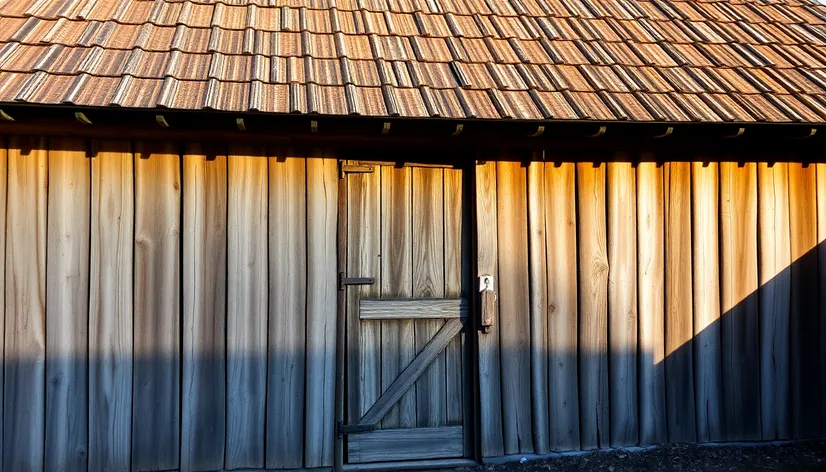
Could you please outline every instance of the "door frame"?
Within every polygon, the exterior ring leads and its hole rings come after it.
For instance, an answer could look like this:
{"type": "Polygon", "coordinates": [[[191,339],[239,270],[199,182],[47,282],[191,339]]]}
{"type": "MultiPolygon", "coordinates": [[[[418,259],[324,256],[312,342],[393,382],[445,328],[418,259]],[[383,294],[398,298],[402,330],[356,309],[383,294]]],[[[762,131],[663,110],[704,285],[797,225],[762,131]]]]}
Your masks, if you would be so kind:
{"type": "Polygon", "coordinates": [[[355,464],[344,464],[344,435],[339,432],[340,425],[344,424],[346,368],[346,304],[346,290],[339,289],[337,295],[335,415],[334,422],[334,471],[362,470],[417,470],[431,468],[451,468],[481,464],[479,425],[480,418],[479,405],[478,356],[479,303],[478,294],[473,290],[477,271],[476,208],[475,176],[476,172],[476,153],[469,151],[422,150],[416,154],[430,157],[424,161],[409,158],[409,152],[390,149],[340,150],[338,162],[339,176],[338,182],[337,255],[337,275],[346,270],[347,244],[347,180],[342,167],[352,161],[368,163],[394,163],[386,156],[405,154],[395,161],[397,165],[450,166],[462,170],[464,210],[463,219],[468,232],[463,244],[467,246],[469,261],[469,315],[466,321],[466,354],[470,371],[463,373],[471,394],[466,400],[470,402],[468,409],[472,414],[463,433],[471,436],[472,451],[468,458],[456,459],[443,459],[355,464]]]}

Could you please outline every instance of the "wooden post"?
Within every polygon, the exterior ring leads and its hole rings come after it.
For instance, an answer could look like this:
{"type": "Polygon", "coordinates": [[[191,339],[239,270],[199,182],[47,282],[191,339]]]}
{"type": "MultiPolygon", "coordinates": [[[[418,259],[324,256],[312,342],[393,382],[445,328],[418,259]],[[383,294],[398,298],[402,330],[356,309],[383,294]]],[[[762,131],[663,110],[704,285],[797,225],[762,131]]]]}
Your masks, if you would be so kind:
{"type": "Polygon", "coordinates": [[[90,163],[86,140],[65,138],[50,140],[49,163],[48,222],[46,284],[47,299],[46,312],[46,350],[48,354],[46,361],[46,411],[45,470],[86,471],[88,430],[87,365],[89,299],[90,163]]]}
{"type": "Polygon", "coordinates": [[[606,243],[605,164],[584,162],[577,164],[577,196],[579,215],[579,273],[580,293],[579,348],[581,443],[583,449],[603,448],[609,446],[609,411],[607,305],[608,264],[606,243]]]}
{"type": "MultiPolygon", "coordinates": [[[[0,305],[5,311],[5,268],[6,256],[5,252],[7,227],[6,226],[6,208],[8,167],[7,164],[7,142],[5,137],[0,137],[0,245],[0,277],[0,305]]],[[[0,392],[0,409],[5,408],[3,382],[5,368],[4,353],[4,349],[0,349],[0,392]]],[[[4,422],[0,419],[0,467],[4,464],[3,454],[4,438],[3,434],[4,428],[4,422]]],[[[5,316],[0,316],[0,340],[5,341],[5,316]]]]}
{"type": "Polygon", "coordinates": [[[718,166],[715,162],[692,162],[691,167],[692,175],[693,253],[694,355],[697,441],[704,442],[725,440],[725,430],[721,365],[721,345],[719,265],[719,219],[718,215],[719,199],[718,166]]]}
{"type": "Polygon", "coordinates": [[[821,401],[822,416],[821,435],[826,431],[826,163],[816,163],[817,183],[818,236],[817,240],[819,295],[818,304],[819,308],[820,340],[820,357],[821,401]]]}
{"type": "MultiPolygon", "coordinates": [[[[636,187],[635,170],[630,162],[612,162],[607,164],[608,212],[608,242],[609,274],[608,295],[610,344],[609,348],[610,370],[610,447],[632,446],[637,444],[639,436],[637,382],[637,240],[636,187]]],[[[618,156],[620,160],[627,160],[627,156],[618,156]]]]}
{"type": "Polygon", "coordinates": [[[664,341],[664,258],[665,254],[664,235],[663,176],[662,165],[652,161],[653,156],[646,156],[637,166],[637,206],[639,313],[639,387],[640,445],[664,443],[667,439],[666,432],[665,378],[664,367],[665,346],[664,341]]]}

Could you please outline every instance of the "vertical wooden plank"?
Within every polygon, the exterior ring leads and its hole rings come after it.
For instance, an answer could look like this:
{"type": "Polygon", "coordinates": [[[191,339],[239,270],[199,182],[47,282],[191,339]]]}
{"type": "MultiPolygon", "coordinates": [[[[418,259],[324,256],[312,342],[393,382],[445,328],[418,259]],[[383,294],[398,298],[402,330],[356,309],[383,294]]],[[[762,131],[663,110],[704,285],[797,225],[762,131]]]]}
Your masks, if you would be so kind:
{"type": "Polygon", "coordinates": [[[305,159],[288,153],[287,157],[269,157],[269,168],[269,346],[267,402],[266,468],[299,468],[303,466],[304,446],[304,396],[307,276],[306,225],[306,178],[305,159]]]}
{"type": "Polygon", "coordinates": [[[766,440],[790,438],[789,367],[789,345],[790,289],[791,275],[788,170],[788,163],[758,163],[758,173],[759,291],[758,297],[759,313],[761,420],[761,439],[766,440]]]}
{"type": "Polygon", "coordinates": [[[758,330],[757,217],[757,187],[756,163],[742,164],[725,162],[720,164],[721,178],[721,296],[723,309],[722,322],[722,370],[727,440],[754,440],[760,438],[760,400],[758,330]]]}
{"type": "MultiPolygon", "coordinates": [[[[381,171],[381,253],[387,257],[381,265],[381,296],[389,298],[408,298],[412,296],[412,183],[410,167],[402,167],[382,166],[381,171]]],[[[382,393],[386,390],[416,355],[413,320],[382,321],[381,332],[381,381],[382,393]]],[[[414,427],[416,423],[416,402],[415,389],[411,388],[384,418],[382,424],[384,428],[407,428],[414,427]]]]}
{"type": "Polygon", "coordinates": [[[817,217],[816,172],[814,166],[797,163],[788,163],[789,179],[791,263],[791,317],[790,321],[791,341],[791,372],[792,426],[794,438],[815,437],[821,435],[821,399],[820,382],[813,380],[819,377],[819,332],[817,283],[817,217]]]}
{"type": "MultiPolygon", "coordinates": [[[[464,265],[467,255],[464,244],[466,235],[464,223],[463,174],[462,169],[444,169],[444,248],[445,297],[468,297],[463,282],[467,276],[464,265]]],[[[446,363],[446,384],[447,416],[446,420],[448,425],[463,425],[464,452],[469,458],[473,453],[471,424],[465,416],[466,407],[465,402],[470,400],[467,379],[464,374],[468,372],[466,364],[466,333],[463,331],[449,343],[445,351],[446,363]]]]}
{"type": "Polygon", "coordinates": [[[637,206],[639,314],[639,389],[640,445],[660,444],[667,441],[664,360],[665,356],[664,321],[664,270],[665,259],[663,166],[653,160],[653,156],[647,154],[637,166],[637,206]]]}
{"type": "Polygon", "coordinates": [[[267,159],[264,149],[238,145],[230,146],[228,160],[228,221],[227,336],[227,426],[226,468],[259,468],[264,466],[264,424],[265,412],[268,290],[267,284],[268,178],[267,159]]]}
{"type": "Polygon", "coordinates": [[[181,216],[180,187],[180,159],[177,146],[170,143],[149,143],[137,142],[135,156],[135,198],[134,361],[132,427],[132,469],[137,470],[166,470],[179,468],[180,334],[180,220],[181,216]]]}
{"type": "MultiPolygon", "coordinates": [[[[444,219],[443,169],[416,167],[412,169],[413,221],[413,296],[423,298],[444,298],[444,219]]],[[[417,422],[418,427],[439,426],[446,424],[445,367],[445,353],[442,351],[416,382],[417,422]]],[[[415,320],[414,325],[417,352],[421,351],[444,323],[442,320],[415,320]]]]}
{"type": "MultiPolygon", "coordinates": [[[[6,233],[7,229],[6,222],[7,173],[7,147],[8,143],[4,137],[0,137],[0,307],[5,308],[5,263],[6,233]]],[[[4,354],[4,348],[0,345],[0,410],[4,405],[3,384],[5,367],[4,354]]],[[[3,454],[3,447],[4,443],[3,430],[3,421],[0,419],[0,466],[4,465],[3,454]]],[[[4,345],[5,335],[5,313],[0,318],[0,340],[4,345]]]]}
{"type": "Polygon", "coordinates": [[[718,215],[719,199],[718,166],[716,162],[692,162],[693,257],[694,353],[696,418],[697,440],[701,442],[724,441],[726,437],[723,408],[721,349],[719,262],[719,219],[718,215]]]}
{"type": "MultiPolygon", "coordinates": [[[[482,456],[487,458],[504,455],[502,424],[501,395],[500,384],[498,306],[497,303],[493,324],[488,333],[479,332],[478,337],[479,389],[480,429],[482,456]]],[[[496,164],[491,161],[476,166],[476,234],[477,266],[478,276],[490,275],[495,277],[494,286],[499,282],[496,278],[498,263],[496,185],[496,164]]]]}
{"type": "Polygon", "coordinates": [[[549,452],[548,373],[548,355],[549,351],[548,338],[548,288],[547,281],[546,224],[545,220],[546,210],[545,183],[545,164],[541,162],[530,162],[527,172],[528,232],[529,254],[530,338],[531,342],[531,404],[534,435],[534,449],[536,453],[543,454],[549,452]]]}
{"type": "Polygon", "coordinates": [[[575,163],[545,163],[545,173],[546,245],[548,254],[547,263],[547,294],[549,389],[549,446],[551,450],[572,450],[580,448],[578,381],[577,361],[578,343],[577,225],[575,183],[575,163]]]}
{"type": "Polygon", "coordinates": [[[694,390],[692,353],[693,323],[692,310],[691,197],[690,164],[685,162],[669,162],[664,164],[665,254],[665,356],[667,428],[669,442],[692,442],[696,440],[694,390]]]}
{"type": "Polygon", "coordinates": [[[182,470],[215,470],[223,467],[226,429],[226,358],[227,204],[227,158],[224,152],[216,156],[217,150],[204,148],[197,144],[188,144],[183,159],[183,308],[183,360],[181,466],[182,470]]]}
{"type": "Polygon", "coordinates": [[[531,340],[530,299],[528,273],[528,255],[526,177],[526,168],[520,162],[497,162],[498,239],[500,243],[499,264],[500,349],[503,355],[501,359],[501,379],[505,454],[515,454],[533,451],[531,407],[531,340]]]}
{"type": "MultiPolygon", "coordinates": [[[[609,268],[608,301],[608,328],[610,335],[609,355],[610,359],[610,443],[612,447],[637,445],[639,435],[637,385],[637,276],[636,271],[637,255],[636,232],[636,187],[635,170],[630,162],[612,162],[607,164],[608,214],[608,246],[609,268]]],[[[618,155],[619,160],[626,160],[628,156],[618,155]]]]}
{"type": "Polygon", "coordinates": [[[609,444],[609,409],[607,315],[608,264],[606,242],[605,187],[605,163],[577,163],[577,196],[579,215],[579,279],[580,285],[579,304],[580,308],[579,339],[581,446],[584,450],[605,447],[609,444]]]}
{"type": "Polygon", "coordinates": [[[336,251],[337,229],[337,161],[333,156],[319,156],[307,160],[307,236],[308,272],[307,293],[306,404],[313,408],[306,408],[305,467],[331,466],[333,461],[335,374],[336,304],[337,293],[336,280],[337,255],[336,251]]]}
{"type": "Polygon", "coordinates": [[[44,464],[45,347],[45,309],[48,163],[47,158],[47,146],[45,138],[24,138],[12,137],[9,142],[8,167],[5,285],[5,357],[3,470],[41,470],[44,464]]]}
{"type": "Polygon", "coordinates": [[[347,288],[348,312],[348,384],[350,388],[350,415],[348,423],[357,423],[361,416],[368,411],[379,397],[381,392],[381,321],[368,321],[359,319],[359,302],[361,298],[378,296],[381,288],[380,237],[381,219],[381,170],[377,167],[373,173],[348,174],[348,205],[347,277],[372,277],[377,280],[374,284],[347,288]]]}
{"type": "Polygon", "coordinates": [[[47,242],[48,254],[46,272],[46,291],[48,295],[46,302],[46,348],[48,355],[46,362],[46,405],[45,470],[87,471],[87,351],[89,300],[90,164],[87,141],[76,139],[51,139],[49,153],[48,229],[47,242]]]}
{"type": "Polygon", "coordinates": [[[88,468],[90,472],[103,471],[127,472],[130,468],[133,356],[133,262],[134,220],[134,169],[130,143],[126,141],[94,141],[92,158],[90,287],[89,314],[89,451],[88,468]]]}
{"type": "Polygon", "coordinates": [[[818,228],[817,244],[818,270],[818,291],[819,297],[818,301],[819,311],[818,316],[820,327],[820,347],[821,411],[822,415],[821,434],[826,433],[826,163],[816,163],[818,228]]]}

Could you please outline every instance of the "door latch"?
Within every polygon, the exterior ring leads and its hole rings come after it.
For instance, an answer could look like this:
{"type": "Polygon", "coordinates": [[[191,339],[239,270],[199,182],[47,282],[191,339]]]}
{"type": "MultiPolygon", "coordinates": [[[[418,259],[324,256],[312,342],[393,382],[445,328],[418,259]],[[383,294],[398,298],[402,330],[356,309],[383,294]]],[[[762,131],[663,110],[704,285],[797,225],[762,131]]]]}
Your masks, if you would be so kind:
{"type": "Polygon", "coordinates": [[[339,291],[344,290],[345,286],[362,285],[371,285],[375,283],[375,279],[371,277],[345,277],[343,272],[340,272],[338,278],[339,291]]]}
{"type": "Polygon", "coordinates": [[[494,322],[496,311],[496,302],[495,281],[493,276],[489,275],[483,275],[479,277],[479,284],[481,315],[480,326],[483,333],[488,333],[494,322]]]}

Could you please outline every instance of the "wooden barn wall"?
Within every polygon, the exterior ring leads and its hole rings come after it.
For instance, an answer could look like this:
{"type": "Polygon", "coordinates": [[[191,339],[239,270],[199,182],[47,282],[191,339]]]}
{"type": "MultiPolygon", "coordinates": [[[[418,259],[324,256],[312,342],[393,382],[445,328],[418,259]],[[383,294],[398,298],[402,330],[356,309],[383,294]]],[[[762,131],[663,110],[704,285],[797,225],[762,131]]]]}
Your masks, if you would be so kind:
{"type": "Polygon", "coordinates": [[[826,164],[744,162],[703,156],[696,162],[656,162],[654,154],[578,157],[575,162],[525,162],[489,161],[476,167],[478,273],[496,276],[497,308],[490,334],[479,333],[481,444],[483,457],[662,443],[769,440],[823,436],[826,431],[826,227],[826,164]]]}
{"type": "Polygon", "coordinates": [[[311,468],[333,466],[336,314],[337,160],[320,152],[306,156],[280,150],[238,145],[205,148],[195,144],[87,140],[0,136],[0,226],[0,300],[6,316],[0,317],[0,406],[0,470],[128,471],[311,468]]]}

